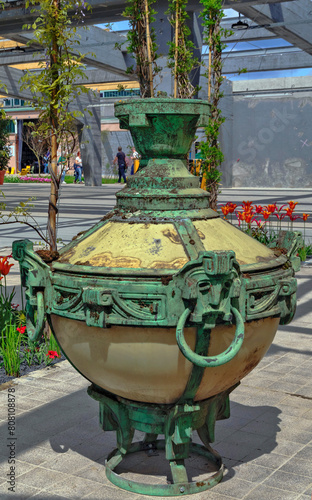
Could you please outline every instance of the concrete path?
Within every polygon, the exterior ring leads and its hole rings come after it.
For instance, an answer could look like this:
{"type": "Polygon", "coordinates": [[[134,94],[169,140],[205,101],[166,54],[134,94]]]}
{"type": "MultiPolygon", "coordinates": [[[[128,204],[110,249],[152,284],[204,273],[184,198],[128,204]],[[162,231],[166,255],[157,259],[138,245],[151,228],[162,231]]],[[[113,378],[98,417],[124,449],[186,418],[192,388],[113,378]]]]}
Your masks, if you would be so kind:
{"type": "MultiPolygon", "coordinates": [[[[225,476],[221,483],[210,491],[186,497],[193,500],[231,500],[235,499],[262,500],[279,500],[312,499],[312,407],[311,332],[312,266],[304,266],[298,274],[298,306],[295,318],[289,326],[280,327],[271,348],[258,366],[231,395],[231,418],[217,423],[216,441],[213,446],[222,455],[226,468],[225,476]]],[[[116,444],[114,433],[100,431],[98,420],[98,404],[87,395],[88,382],[65,361],[57,365],[15,380],[14,386],[0,386],[0,500],[22,500],[30,498],[41,500],[67,499],[112,500],[134,500],[149,498],[116,488],[105,479],[104,460],[116,444]],[[8,396],[14,394],[16,420],[15,441],[9,433],[8,420],[8,396]],[[10,445],[15,457],[15,493],[8,490],[10,445]]],[[[168,470],[163,465],[162,455],[149,457],[142,452],[128,461],[123,469],[118,470],[130,478],[166,484],[168,470]]],[[[193,457],[188,462],[190,474],[196,481],[207,475],[206,461],[193,457]]],[[[81,204],[91,212],[106,202],[98,200],[92,205],[90,192],[81,204]]],[[[235,193],[232,189],[224,201],[235,201],[235,193]]],[[[64,187],[72,192],[77,200],[78,187],[64,187]]],[[[259,200],[248,192],[241,199],[259,200]]],[[[286,193],[287,199],[299,200],[294,193],[286,193]]],[[[107,196],[111,197],[116,187],[110,187],[107,196]]],[[[18,274],[10,274],[10,278],[18,282],[18,274]]],[[[99,215],[92,212],[92,217],[88,214],[88,222],[99,215]]],[[[267,201],[272,194],[262,193],[267,201]]],[[[310,195],[306,205],[312,205],[310,195]]]]}

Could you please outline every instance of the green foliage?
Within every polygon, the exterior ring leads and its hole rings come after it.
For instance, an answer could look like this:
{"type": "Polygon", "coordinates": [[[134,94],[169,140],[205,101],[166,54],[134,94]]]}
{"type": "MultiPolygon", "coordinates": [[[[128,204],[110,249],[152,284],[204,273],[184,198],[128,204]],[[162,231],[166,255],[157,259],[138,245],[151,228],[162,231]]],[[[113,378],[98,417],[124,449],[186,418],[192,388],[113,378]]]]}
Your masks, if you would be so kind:
{"type": "Polygon", "coordinates": [[[226,46],[221,39],[230,36],[232,32],[221,27],[221,21],[224,16],[222,0],[200,0],[203,9],[200,15],[202,19],[202,24],[204,27],[204,44],[207,44],[210,52],[211,64],[206,70],[205,75],[208,79],[209,95],[208,96],[211,106],[211,114],[209,124],[205,130],[206,140],[200,143],[201,153],[203,160],[202,167],[207,191],[210,191],[210,205],[212,209],[217,209],[217,200],[218,188],[222,175],[219,168],[224,158],[218,139],[221,125],[224,121],[219,106],[219,102],[223,95],[220,88],[223,81],[222,72],[222,52],[226,46]]]}
{"type": "Polygon", "coordinates": [[[2,357],[2,363],[8,376],[18,376],[20,368],[21,360],[22,360],[20,351],[21,341],[21,337],[20,333],[16,329],[16,325],[11,321],[8,323],[6,323],[1,335],[0,348],[0,353],[2,357]]]}
{"type": "MultiPolygon", "coordinates": [[[[153,89],[153,79],[161,70],[157,63],[158,56],[157,52],[156,37],[154,28],[150,27],[150,36],[148,41],[147,28],[151,23],[155,21],[155,17],[156,11],[151,6],[156,0],[127,0],[127,4],[123,15],[129,19],[130,29],[127,35],[127,53],[135,55],[136,67],[131,66],[127,69],[127,73],[136,75],[139,81],[140,87],[141,97],[151,97],[151,86],[153,89]],[[148,44],[150,40],[150,54],[151,58],[149,62],[148,49],[148,44]],[[146,16],[145,3],[147,1],[148,13],[146,16]],[[150,66],[151,64],[152,81],[150,79],[150,66]]],[[[120,44],[116,44],[116,48],[121,48],[120,44]]]]}
{"type": "Polygon", "coordinates": [[[56,134],[58,145],[61,144],[65,133],[73,129],[75,118],[78,112],[69,112],[69,105],[76,100],[76,96],[89,91],[82,85],[76,85],[77,78],[85,76],[85,67],[82,63],[83,55],[78,51],[79,41],[79,36],[77,32],[77,24],[82,8],[90,8],[81,0],[71,0],[67,1],[61,0],[40,0],[40,12],[37,7],[37,0],[28,0],[25,7],[34,6],[31,12],[37,12],[38,16],[32,25],[25,25],[24,29],[33,29],[33,40],[29,43],[38,42],[45,51],[45,58],[40,64],[41,72],[32,72],[28,70],[22,78],[22,89],[31,90],[33,97],[32,106],[36,108],[39,112],[40,125],[36,133],[41,135],[43,140],[51,137],[51,133],[56,134]],[[76,11],[76,16],[70,17],[69,11],[76,11]]]}
{"type": "Polygon", "coordinates": [[[174,97],[181,98],[190,98],[198,92],[198,87],[193,87],[190,81],[190,74],[192,70],[199,66],[199,62],[197,58],[194,57],[194,52],[195,46],[189,38],[191,32],[186,23],[189,16],[186,11],[187,0],[171,0],[169,3],[169,8],[165,15],[169,15],[169,20],[172,27],[177,30],[174,41],[169,41],[168,67],[171,68],[173,77],[177,80],[177,93],[174,97]]]}
{"type": "Polygon", "coordinates": [[[9,137],[10,132],[9,131],[9,125],[11,118],[7,117],[5,111],[1,109],[0,112],[0,171],[7,169],[10,158],[10,154],[9,145],[10,144],[9,137]]]}
{"type": "Polygon", "coordinates": [[[2,285],[2,283],[0,283],[0,333],[5,327],[5,325],[9,324],[14,321],[14,319],[15,315],[11,305],[16,291],[12,291],[10,295],[7,296],[6,292],[4,292],[5,288],[7,288],[2,285]]]}
{"type": "Polygon", "coordinates": [[[269,231],[263,226],[259,227],[252,227],[254,228],[249,227],[243,231],[245,232],[245,233],[251,236],[258,241],[263,244],[267,246],[274,246],[275,242],[277,245],[278,239],[278,234],[274,231],[273,230],[269,231]]]}
{"type": "Polygon", "coordinates": [[[308,244],[304,244],[304,246],[298,250],[298,254],[299,256],[301,261],[305,261],[307,258],[312,256],[312,245],[308,244]]]}

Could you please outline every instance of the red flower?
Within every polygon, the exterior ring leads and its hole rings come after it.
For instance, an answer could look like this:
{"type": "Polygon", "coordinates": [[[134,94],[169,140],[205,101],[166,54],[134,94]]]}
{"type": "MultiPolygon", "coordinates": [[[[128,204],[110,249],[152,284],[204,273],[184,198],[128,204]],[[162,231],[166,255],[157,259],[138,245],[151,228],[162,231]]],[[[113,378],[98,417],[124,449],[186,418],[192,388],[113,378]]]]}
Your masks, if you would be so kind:
{"type": "Polygon", "coordinates": [[[10,269],[14,264],[13,263],[11,264],[8,263],[8,258],[10,257],[1,257],[0,260],[0,274],[4,275],[5,276],[9,273],[10,269]]]}
{"type": "Polygon", "coordinates": [[[289,204],[289,208],[293,211],[298,203],[299,202],[289,201],[288,204],[289,204]]]}
{"type": "Polygon", "coordinates": [[[276,212],[274,211],[278,209],[277,208],[276,203],[274,204],[270,204],[266,207],[268,212],[272,213],[276,212]]]}
{"type": "Polygon", "coordinates": [[[264,208],[260,205],[255,205],[255,210],[257,214],[261,213],[263,209],[264,208]]]}
{"type": "Polygon", "coordinates": [[[290,207],[286,209],[285,208],[286,214],[287,215],[291,218],[292,218],[292,213],[293,215],[294,208],[290,208],[290,207]]]}
{"type": "Polygon", "coordinates": [[[303,218],[302,216],[303,221],[306,221],[309,216],[309,214],[303,213],[303,218]]]}
{"type": "Polygon", "coordinates": [[[252,206],[252,201],[243,201],[242,206],[243,204],[243,208],[246,212],[246,210],[248,211],[252,206]]]}
{"type": "Polygon", "coordinates": [[[261,221],[263,220],[260,220],[254,219],[256,223],[260,230],[264,225],[265,224],[261,221]]]}
{"type": "Polygon", "coordinates": [[[278,212],[274,214],[278,219],[279,220],[285,219],[283,218],[287,215],[279,212],[278,212]]]}
{"type": "Polygon", "coordinates": [[[60,357],[57,352],[58,351],[48,351],[48,355],[47,353],[46,356],[49,356],[50,359],[54,359],[55,358],[60,357]]]}
{"type": "Polygon", "coordinates": [[[250,224],[252,222],[252,218],[254,214],[254,212],[247,212],[249,213],[245,213],[245,220],[247,224],[250,224]]]}
{"type": "Polygon", "coordinates": [[[225,205],[228,207],[229,211],[229,213],[233,213],[237,206],[238,205],[231,202],[229,202],[225,205]]]}
{"type": "Polygon", "coordinates": [[[267,220],[271,214],[271,212],[264,210],[262,213],[263,216],[265,220],[267,220]]]}
{"type": "Polygon", "coordinates": [[[21,326],[23,327],[17,327],[16,329],[21,335],[25,333],[26,329],[26,326],[21,326]]]}
{"type": "Polygon", "coordinates": [[[221,209],[223,213],[224,216],[226,217],[229,213],[229,207],[227,206],[222,206],[221,209]]]}

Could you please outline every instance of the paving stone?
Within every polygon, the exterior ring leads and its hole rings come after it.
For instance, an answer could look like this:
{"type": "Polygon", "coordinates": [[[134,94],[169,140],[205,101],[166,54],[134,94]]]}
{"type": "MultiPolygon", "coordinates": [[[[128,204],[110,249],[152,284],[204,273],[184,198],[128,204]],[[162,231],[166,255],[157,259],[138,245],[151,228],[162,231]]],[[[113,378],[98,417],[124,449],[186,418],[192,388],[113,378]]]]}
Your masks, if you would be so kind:
{"type": "Polygon", "coordinates": [[[308,495],[310,498],[311,500],[312,494],[312,482],[311,484],[308,488],[304,493],[304,495],[308,495]]]}
{"type": "Polygon", "coordinates": [[[261,484],[253,489],[246,497],[245,495],[244,500],[296,500],[298,497],[297,493],[291,492],[270,487],[264,484],[261,484]]]}
{"type": "Polygon", "coordinates": [[[232,477],[228,480],[226,480],[226,475],[225,478],[218,484],[214,487],[216,493],[220,493],[227,496],[231,498],[238,498],[240,499],[247,495],[255,487],[254,483],[235,477],[232,477]]]}
{"type": "Polygon", "coordinates": [[[298,494],[298,495],[304,492],[311,483],[311,478],[306,476],[285,472],[278,470],[273,473],[269,478],[265,480],[263,484],[279,489],[288,491],[292,491],[298,494]]]}
{"type": "MultiPolygon", "coordinates": [[[[149,498],[140,494],[139,497],[136,493],[130,492],[115,488],[113,487],[100,487],[82,498],[90,500],[136,500],[139,498],[149,498]]],[[[158,500],[162,497],[157,497],[158,500]]]]}
{"type": "Polygon", "coordinates": [[[33,486],[24,484],[19,480],[16,485],[15,492],[8,491],[7,487],[7,483],[0,485],[0,496],[1,500],[26,500],[32,497],[34,494],[39,493],[39,489],[33,486]]]}
{"type": "Polygon", "coordinates": [[[288,457],[290,457],[294,455],[304,447],[304,445],[300,443],[289,441],[285,439],[280,439],[279,442],[275,442],[275,447],[274,445],[270,452],[280,455],[284,455],[288,457]]]}
{"type": "Polygon", "coordinates": [[[311,464],[312,462],[312,445],[310,446],[306,446],[297,453],[296,456],[299,459],[310,461],[311,464]]]}
{"type": "Polygon", "coordinates": [[[246,463],[235,467],[236,475],[238,478],[253,482],[259,483],[265,480],[272,473],[274,469],[272,469],[265,467],[260,466],[262,465],[251,463],[246,463]]]}
{"type": "Polygon", "coordinates": [[[43,448],[37,447],[36,447],[25,450],[18,454],[18,459],[23,462],[25,462],[32,465],[38,465],[42,464],[48,460],[48,459],[53,460],[55,457],[55,451],[50,447],[43,448]]]}
{"type": "Polygon", "coordinates": [[[312,482],[312,472],[311,461],[307,461],[306,459],[299,459],[297,454],[296,456],[292,458],[279,469],[284,472],[289,472],[291,473],[309,477],[311,478],[311,484],[312,482]]]}
{"type": "MultiPolygon", "coordinates": [[[[275,469],[279,468],[285,463],[289,460],[289,457],[276,454],[273,452],[266,454],[264,454],[256,458],[251,460],[252,464],[261,465],[259,466],[265,467],[271,470],[271,472],[275,469]]],[[[249,461],[249,457],[247,456],[245,460],[247,462],[249,461]]]]}
{"type": "MultiPolygon", "coordinates": [[[[69,476],[64,480],[57,483],[53,488],[53,493],[58,495],[62,495],[63,497],[72,499],[73,500],[79,500],[90,493],[97,489],[97,484],[96,484],[89,480],[84,478],[80,478],[76,476],[69,476]]],[[[44,491],[48,494],[49,490],[44,491]]]]}
{"type": "Polygon", "coordinates": [[[26,473],[21,476],[19,480],[22,483],[26,485],[35,485],[39,490],[43,490],[47,488],[47,484],[50,490],[53,484],[53,489],[54,493],[57,484],[66,480],[70,482],[71,480],[71,476],[57,471],[47,469],[41,466],[37,466],[37,467],[26,473]]]}
{"type": "Polygon", "coordinates": [[[46,500],[68,500],[66,497],[57,495],[52,492],[47,492],[46,490],[42,490],[29,498],[31,498],[31,500],[42,500],[43,498],[46,500]]]}

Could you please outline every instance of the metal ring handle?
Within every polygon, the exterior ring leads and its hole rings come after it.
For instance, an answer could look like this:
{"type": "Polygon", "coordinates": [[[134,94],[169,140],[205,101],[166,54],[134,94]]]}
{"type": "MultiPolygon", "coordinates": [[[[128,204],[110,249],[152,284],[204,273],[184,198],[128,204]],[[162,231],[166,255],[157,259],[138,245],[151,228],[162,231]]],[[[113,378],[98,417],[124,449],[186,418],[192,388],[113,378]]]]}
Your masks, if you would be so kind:
{"type": "Polygon", "coordinates": [[[186,342],[184,336],[184,326],[191,312],[191,311],[188,307],[181,316],[178,322],[176,330],[176,337],[177,343],[181,351],[186,358],[195,365],[206,368],[207,367],[216,367],[224,364],[230,361],[239,351],[242,345],[244,338],[244,324],[242,316],[237,309],[231,306],[231,311],[235,317],[236,325],[236,329],[234,339],[228,348],[220,354],[213,356],[202,356],[193,352],[186,342]]]}
{"type": "Polygon", "coordinates": [[[44,299],[43,292],[38,291],[36,295],[37,303],[37,316],[36,325],[34,325],[31,315],[27,311],[26,316],[26,325],[28,337],[30,341],[36,341],[42,332],[44,328],[45,313],[44,304],[44,299]]]}

